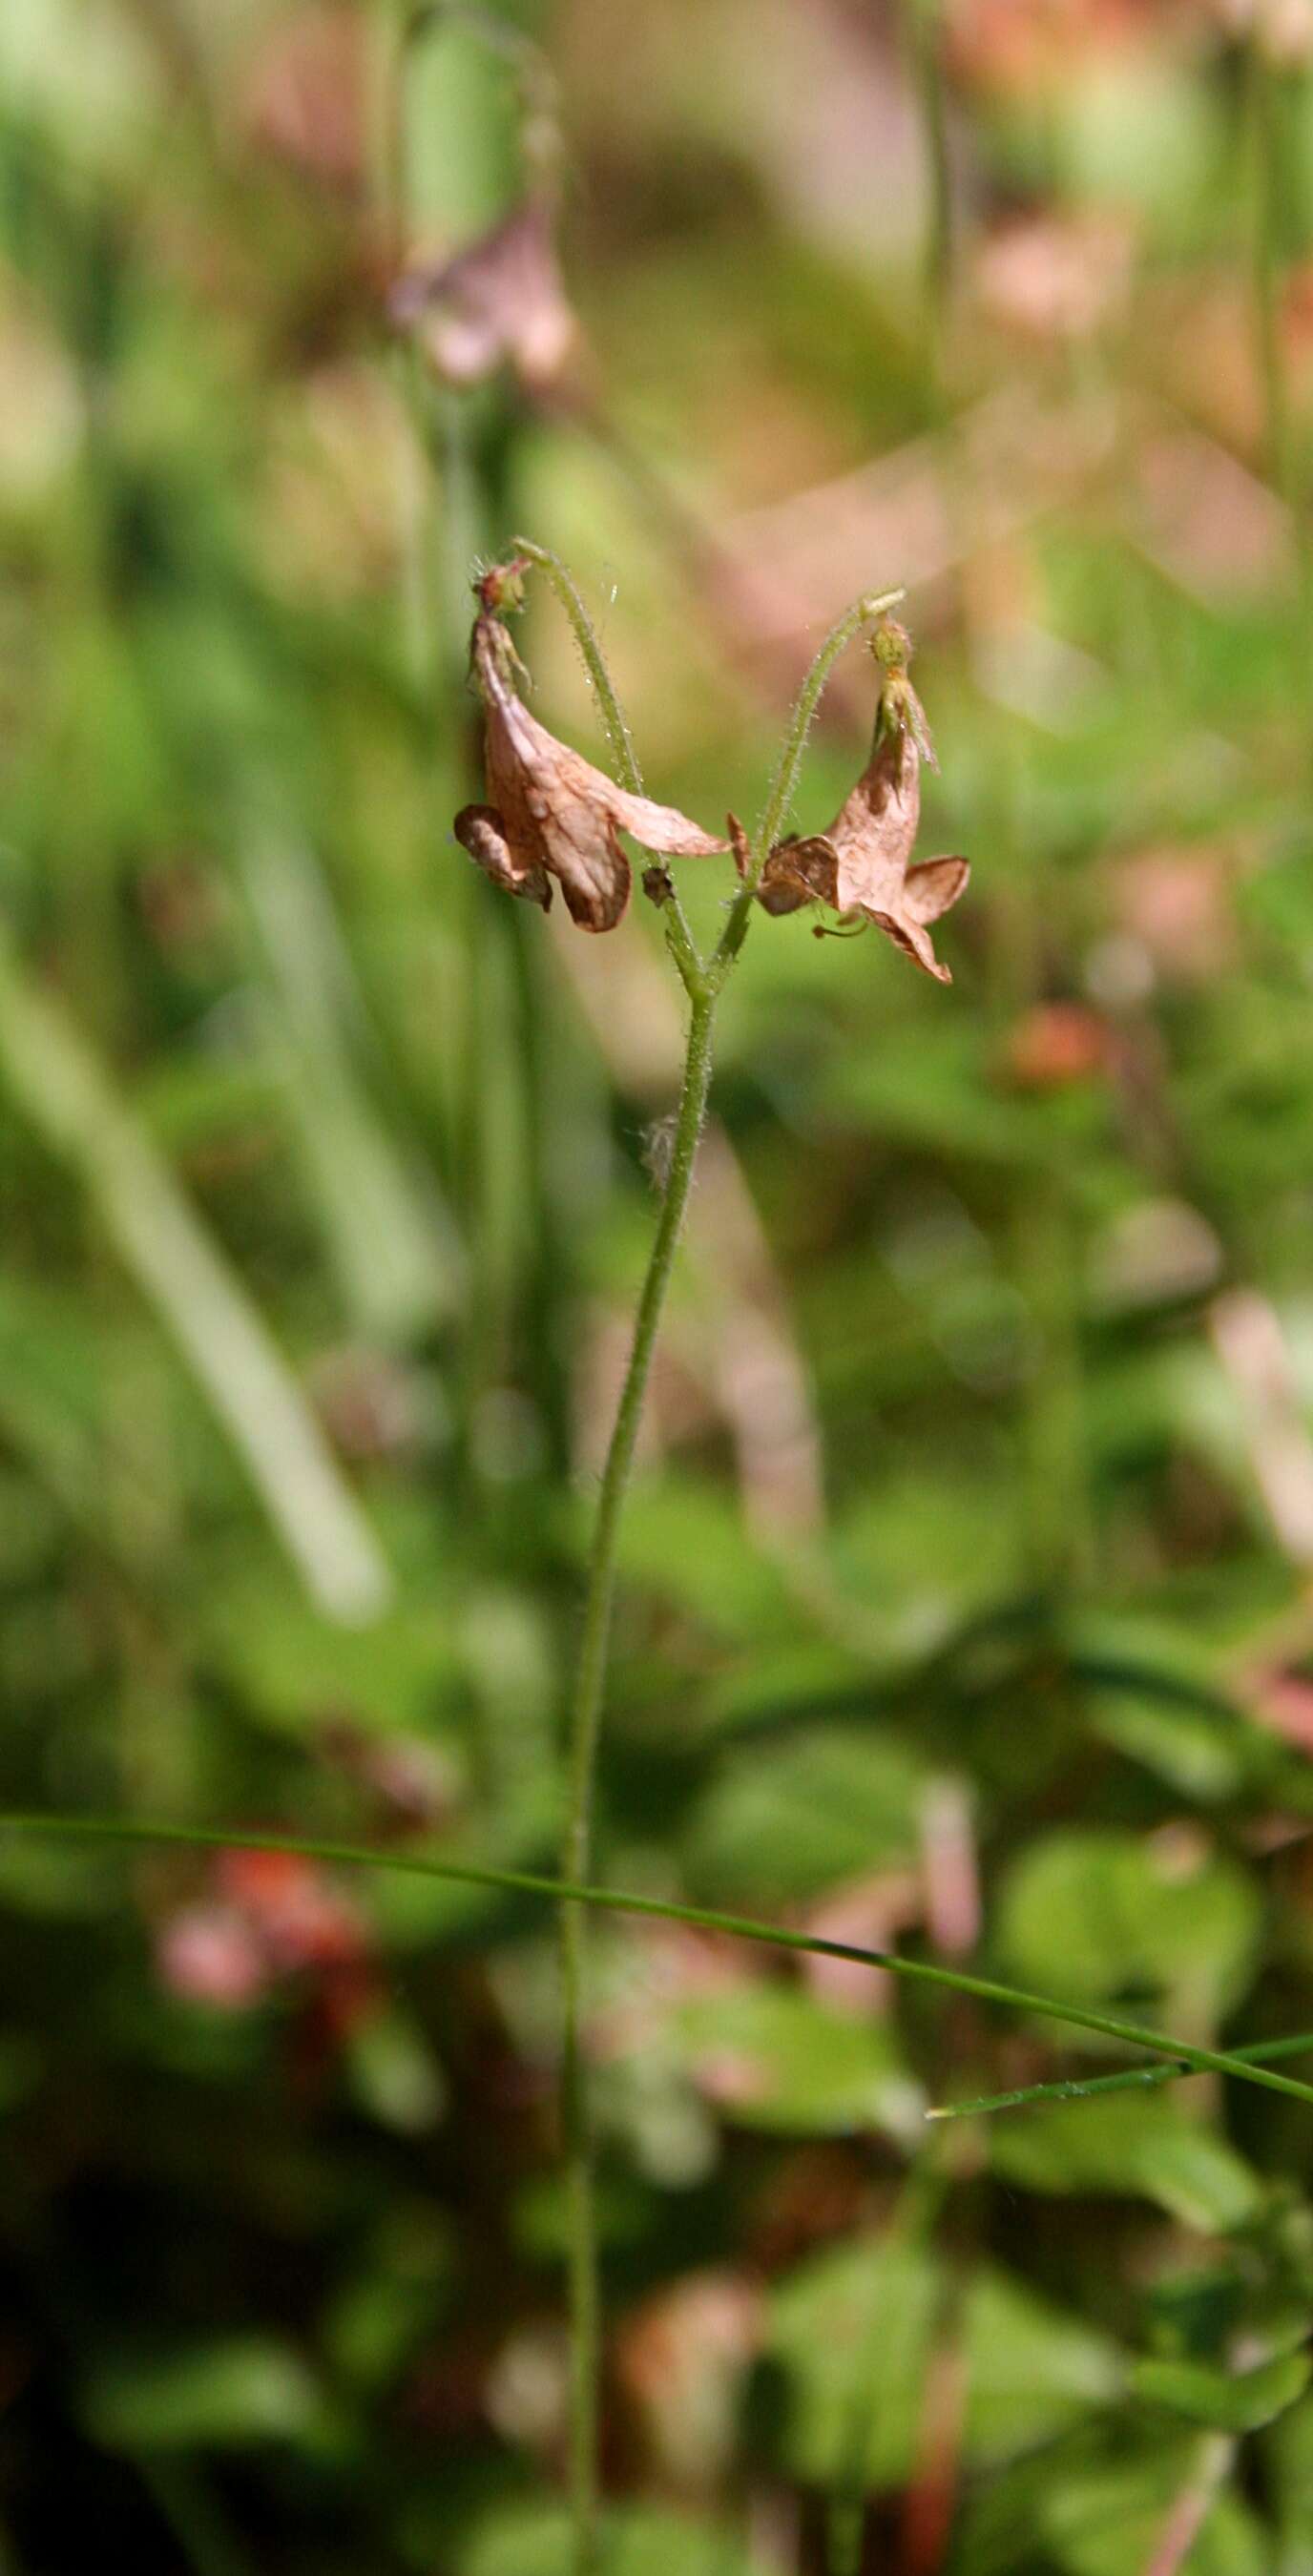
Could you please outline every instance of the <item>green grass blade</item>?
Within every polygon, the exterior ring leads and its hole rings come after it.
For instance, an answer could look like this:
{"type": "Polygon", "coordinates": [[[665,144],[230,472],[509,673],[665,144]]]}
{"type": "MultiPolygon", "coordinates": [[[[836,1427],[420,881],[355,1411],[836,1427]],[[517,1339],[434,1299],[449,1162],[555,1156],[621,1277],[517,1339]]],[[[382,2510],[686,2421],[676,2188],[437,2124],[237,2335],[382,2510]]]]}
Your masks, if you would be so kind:
{"type": "Polygon", "coordinates": [[[1313,2088],[1245,2054],[1207,2049],[1071,2001],[1035,1993],[894,1953],[829,1939],[731,1913],[526,1872],[333,1841],[114,1817],[0,1813],[0,1831],[130,1843],[290,1852],[337,1866],[379,1868],[640,1918],[669,1921],[776,1948],[863,1965],[1012,2011],[1033,2014],[1142,2048],[1173,2069],[1219,2073],[1313,2106],[1313,2088]]]}
{"type": "Polygon", "coordinates": [[[155,1147],[122,1100],[110,1075],[55,999],[29,979],[10,940],[0,929],[0,1081],[51,1149],[74,1167],[120,1255],[171,1334],[240,1455],[274,1525],[322,1610],[343,1622],[364,1622],[386,1607],[392,1578],[373,1534],[337,1467],[325,1438],[269,1330],[155,1147]]]}

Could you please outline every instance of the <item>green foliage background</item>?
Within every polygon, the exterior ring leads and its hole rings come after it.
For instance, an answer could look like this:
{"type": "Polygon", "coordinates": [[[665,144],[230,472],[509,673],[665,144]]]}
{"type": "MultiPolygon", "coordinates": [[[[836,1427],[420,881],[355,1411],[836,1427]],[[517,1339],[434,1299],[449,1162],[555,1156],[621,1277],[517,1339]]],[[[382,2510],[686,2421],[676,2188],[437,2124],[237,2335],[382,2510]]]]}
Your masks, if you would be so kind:
{"type": "MultiPolygon", "coordinates": [[[[860,589],[904,580],[939,754],[923,845],[972,855],[972,892],[941,932],[951,993],[879,943],[759,918],[723,1010],[715,1105],[631,1512],[603,1762],[602,1879],[918,1952],[1230,2045],[1312,2024],[1313,924],[1306,462],[1313,88],[1206,8],[954,4],[938,24],[953,207],[948,279],[927,278],[933,212],[910,16],[853,0],[524,0],[561,85],[564,263],[589,350],[568,390],[445,392],[385,327],[396,13],[224,0],[8,0],[0,20],[0,1796],[6,1809],[144,1813],[551,1869],[563,1795],[558,1749],[606,1411],[653,1214],[649,1128],[671,1105],[680,1017],[650,912],[596,944],[493,895],[450,839],[471,782],[467,566],[522,526],[566,556],[599,614],[654,791],[707,821],[758,805],[786,701],[827,621],[860,589]]],[[[1040,2026],[655,1926],[598,1928],[591,2037],[603,2148],[610,2575],[1305,2576],[1313,2564],[1310,2116],[1297,2102],[1195,2082],[931,2127],[927,2105],[1117,2064],[1040,2026]]],[[[105,2545],[148,2576],[557,2576],[566,2563],[553,1943],[541,1907],[434,1884],[0,1838],[0,2570],[54,2576],[105,2545]]],[[[409,233],[463,240],[514,199],[517,127],[504,67],[459,31],[416,49],[405,97],[409,233]]],[[[811,748],[798,823],[822,825],[863,755],[872,689],[855,656],[811,748]]],[[[543,719],[602,756],[566,636],[538,603],[522,637],[543,719]]],[[[682,872],[708,935],[731,886],[714,861],[682,872]]]]}

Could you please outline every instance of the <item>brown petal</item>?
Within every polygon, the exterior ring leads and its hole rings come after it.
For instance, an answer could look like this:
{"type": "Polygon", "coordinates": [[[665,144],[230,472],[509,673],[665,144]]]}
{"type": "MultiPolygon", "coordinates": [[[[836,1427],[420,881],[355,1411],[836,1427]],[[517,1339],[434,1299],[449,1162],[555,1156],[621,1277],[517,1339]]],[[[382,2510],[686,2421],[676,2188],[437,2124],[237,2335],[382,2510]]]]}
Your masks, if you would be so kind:
{"type": "Polygon", "coordinates": [[[536,817],[547,867],[558,877],[572,920],[592,933],[615,928],[627,906],[631,885],[631,869],[610,814],[590,794],[561,785],[551,808],[536,817]]]}
{"type": "Polygon", "coordinates": [[[724,851],[725,842],[708,835],[681,813],[620,789],[579,755],[571,752],[529,719],[539,740],[536,758],[539,776],[543,767],[542,744],[551,745],[551,792],[541,806],[530,796],[530,805],[549,869],[559,877],[570,914],[582,927],[599,932],[615,926],[625,910],[631,883],[630,865],[617,837],[619,826],[650,850],[668,856],[702,856],[724,851]]]}
{"type": "Polygon", "coordinates": [[[936,981],[951,982],[949,970],[937,959],[927,928],[958,899],[970,875],[967,861],[955,857],[937,858],[910,869],[908,863],[919,823],[921,746],[915,732],[897,716],[886,719],[867,767],[827,833],[806,839],[790,837],[771,850],[759,895],[767,911],[786,914],[815,899],[828,904],[845,919],[869,919],[936,981]]]}
{"type": "Polygon", "coordinates": [[[908,913],[896,914],[865,908],[866,916],[927,973],[940,982],[952,983],[951,970],[936,957],[928,932],[908,913]]]}
{"type": "Polygon", "coordinates": [[[868,910],[868,916],[929,975],[946,984],[952,981],[951,972],[936,956],[925,925],[939,919],[958,899],[970,876],[969,864],[961,858],[936,858],[908,871],[896,907],[888,910],[868,910]]]}
{"type": "Polygon", "coordinates": [[[761,900],[768,911],[787,914],[809,901],[821,900],[843,915],[864,912],[869,916],[902,911],[907,864],[919,823],[919,754],[916,742],[899,727],[887,727],[880,736],[868,765],[826,833],[806,838],[791,836],[774,846],[762,877],[761,900]]]}
{"type": "Polygon", "coordinates": [[[617,833],[623,827],[652,851],[671,856],[711,855],[727,847],[679,812],[627,792],[548,732],[521,702],[510,679],[508,638],[496,618],[486,614],[475,624],[474,663],[485,706],[487,784],[500,838],[496,863],[522,880],[545,868],[559,879],[572,919],[594,933],[613,928],[626,909],[632,873],[617,833]]]}
{"type": "Polygon", "coordinates": [[[545,911],[551,908],[552,889],[544,868],[535,863],[518,861],[508,842],[502,817],[494,808],[471,804],[457,814],[453,827],[457,839],[495,885],[512,894],[536,901],[545,911]]]}
{"type": "Polygon", "coordinates": [[[773,847],[764,869],[758,897],[766,911],[775,916],[791,913],[809,902],[821,901],[835,907],[837,888],[837,855],[833,845],[824,835],[802,839],[793,835],[773,847]]]}
{"type": "Polygon", "coordinates": [[[890,729],[879,740],[867,767],[826,836],[836,852],[836,898],[839,911],[901,909],[903,885],[920,818],[920,753],[910,734],[890,729]]]}
{"type": "Polygon", "coordinates": [[[667,807],[621,789],[580,759],[579,765],[593,783],[605,790],[612,811],[619,825],[647,848],[667,856],[710,856],[726,852],[727,840],[707,834],[679,810],[667,807]]]}
{"type": "Polygon", "coordinates": [[[921,748],[916,733],[900,721],[885,722],[871,760],[826,837],[836,855],[834,902],[841,916],[861,915],[874,923],[925,972],[940,982],[951,982],[951,972],[937,959],[926,925],[939,918],[960,895],[969,875],[966,862],[955,858],[935,859],[910,870],[908,864],[919,824],[921,748]]]}
{"type": "Polygon", "coordinates": [[[955,904],[967,885],[970,875],[969,862],[962,857],[940,857],[921,863],[907,872],[904,893],[904,909],[915,921],[927,924],[937,920],[955,904]]]}

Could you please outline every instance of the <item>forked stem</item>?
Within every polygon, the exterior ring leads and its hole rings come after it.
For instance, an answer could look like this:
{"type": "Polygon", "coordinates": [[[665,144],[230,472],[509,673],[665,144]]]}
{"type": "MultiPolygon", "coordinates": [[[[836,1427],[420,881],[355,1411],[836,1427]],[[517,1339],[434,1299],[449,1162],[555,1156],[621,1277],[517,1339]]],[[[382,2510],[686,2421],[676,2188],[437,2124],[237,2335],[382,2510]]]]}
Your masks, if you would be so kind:
{"type": "Polygon", "coordinates": [[[843,652],[862,630],[904,599],[904,589],[896,587],[884,592],[863,594],[834,625],[817,652],[793,708],[760,822],[751,845],[749,864],[707,973],[718,993],[734,963],[745,938],[752,907],[771,849],[782,833],[796,793],[804,752],[825,686],[843,652]]]}
{"type": "MultiPolygon", "coordinates": [[[[744,942],[754,893],[792,802],[807,737],[828,676],[848,643],[903,594],[866,594],[836,623],[815,657],[791,717],[745,877],[712,960],[702,960],[676,893],[665,901],[668,943],[690,1000],[687,1047],[669,1167],[653,1244],[636,1311],[632,1343],[604,1468],[590,1553],[582,1632],[569,1724],[569,1783],[561,1876],[576,1885],[591,1873],[597,1764],[614,1604],[619,1533],[659,1326],[688,1203],[711,1081],[715,1013],[720,992],[744,942]]],[[[580,1904],[566,1902],[559,1917],[562,1994],[562,2118],[566,2181],[571,2340],[569,2430],[574,2576],[596,2576],[599,2560],[600,2303],[593,2148],[583,2036],[586,1917],[580,1904]]],[[[624,786],[641,794],[642,778],[629,729],[587,610],[567,569],[550,550],[517,539],[518,556],[547,574],[572,626],[624,786]]]]}

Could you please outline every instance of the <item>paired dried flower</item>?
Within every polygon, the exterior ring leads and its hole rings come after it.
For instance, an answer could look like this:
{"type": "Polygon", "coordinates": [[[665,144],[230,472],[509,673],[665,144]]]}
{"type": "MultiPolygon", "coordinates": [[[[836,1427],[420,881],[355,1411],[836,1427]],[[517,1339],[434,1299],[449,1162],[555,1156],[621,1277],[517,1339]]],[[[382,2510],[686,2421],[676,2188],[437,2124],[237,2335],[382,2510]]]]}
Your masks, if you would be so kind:
{"type": "Polygon", "coordinates": [[[398,327],[415,331],[436,373],[446,384],[462,387],[481,382],[507,364],[528,393],[540,394],[559,382],[579,343],[578,324],[567,299],[556,252],[553,206],[542,192],[531,196],[482,237],[446,260],[415,263],[400,276],[389,295],[389,316],[398,327]]]}
{"type": "MultiPolygon", "coordinates": [[[[961,857],[937,857],[913,867],[909,863],[920,821],[920,761],[935,758],[922,708],[905,671],[911,648],[905,629],[887,620],[872,645],[883,674],[871,759],[833,823],[820,835],[782,839],[770,852],[759,887],[759,900],[771,914],[785,914],[817,900],[834,910],[844,924],[874,923],[926,972],[941,982],[951,982],[951,972],[936,956],[928,928],[957,901],[969,878],[969,864],[961,857]]],[[[746,848],[740,828],[732,822],[736,862],[745,873],[746,848]]]]}
{"type": "Polygon", "coordinates": [[[628,792],[557,739],[528,712],[513,681],[518,656],[496,610],[518,602],[518,567],[498,567],[480,586],[482,605],[472,635],[471,666],[484,705],[487,804],[466,806],[455,818],[455,836],[488,876],[503,889],[550,909],[553,877],[558,879],[572,920],[591,933],[612,929],[624,914],[631,887],[631,866],[618,837],[622,829],[651,851],[671,856],[710,856],[727,848],[678,811],[628,792]]]}

